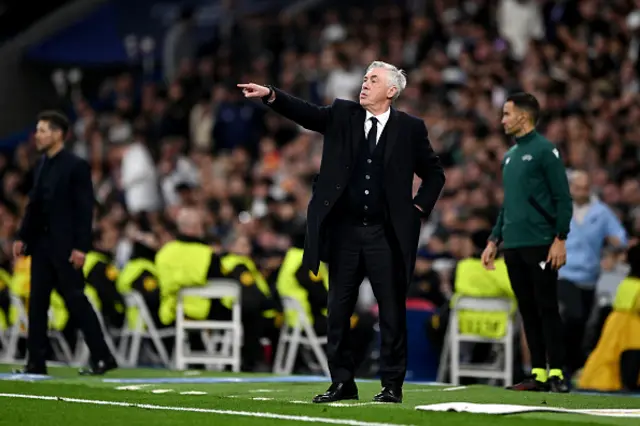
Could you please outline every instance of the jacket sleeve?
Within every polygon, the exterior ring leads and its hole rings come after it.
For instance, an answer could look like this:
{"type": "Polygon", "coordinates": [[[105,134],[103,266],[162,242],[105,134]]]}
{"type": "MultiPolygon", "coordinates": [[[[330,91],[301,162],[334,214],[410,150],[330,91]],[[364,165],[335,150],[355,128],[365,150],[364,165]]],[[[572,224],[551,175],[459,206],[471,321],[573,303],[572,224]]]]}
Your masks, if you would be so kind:
{"type": "Polygon", "coordinates": [[[422,209],[422,213],[425,217],[430,215],[441,193],[445,183],[445,174],[439,158],[433,150],[428,137],[428,132],[424,122],[420,122],[420,124],[416,126],[414,146],[415,162],[414,171],[422,180],[420,187],[413,201],[417,205],[422,209]]]}
{"type": "Polygon", "coordinates": [[[74,224],[73,247],[77,250],[86,253],[91,249],[92,238],[91,237],[92,232],[93,210],[95,200],[89,164],[83,160],[79,160],[74,166],[71,178],[71,190],[74,203],[74,224]]]}
{"type": "Polygon", "coordinates": [[[498,243],[502,241],[502,230],[504,222],[504,207],[501,207],[495,224],[492,230],[491,235],[491,239],[495,240],[497,244],[498,243]]]}
{"type": "Polygon", "coordinates": [[[327,106],[318,106],[293,96],[277,88],[273,88],[276,97],[272,103],[268,103],[266,99],[262,101],[276,112],[309,130],[323,134],[325,133],[331,119],[333,105],[327,106]]]}
{"type": "Polygon", "coordinates": [[[36,186],[40,171],[42,167],[43,163],[43,158],[36,165],[34,171],[34,180],[33,187],[29,193],[29,199],[27,204],[25,208],[25,213],[17,233],[19,239],[24,242],[28,241],[30,237],[31,230],[33,218],[33,201],[35,194],[36,186]]]}
{"type": "Polygon", "coordinates": [[[556,211],[556,234],[567,236],[570,229],[570,224],[573,212],[573,206],[572,199],[569,188],[568,180],[564,164],[560,157],[558,150],[554,147],[543,149],[542,156],[542,161],[543,171],[549,187],[556,211]]]}

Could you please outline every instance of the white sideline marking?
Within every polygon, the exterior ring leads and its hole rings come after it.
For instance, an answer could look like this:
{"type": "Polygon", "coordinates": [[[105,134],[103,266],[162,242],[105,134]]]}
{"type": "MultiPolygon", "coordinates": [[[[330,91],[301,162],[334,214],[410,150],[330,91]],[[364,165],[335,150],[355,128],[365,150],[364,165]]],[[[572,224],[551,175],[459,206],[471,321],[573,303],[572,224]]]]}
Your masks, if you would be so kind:
{"type": "Polygon", "coordinates": [[[57,401],[85,404],[111,406],[130,407],[146,409],[169,411],[194,412],[224,415],[250,417],[306,422],[356,426],[404,426],[397,424],[367,422],[348,419],[338,419],[318,417],[301,416],[262,412],[255,412],[213,409],[153,405],[151,404],[139,404],[123,402],[80,399],[52,396],[45,396],[21,394],[0,393],[0,397],[9,398],[32,399],[38,400],[57,401]]]}
{"type": "Polygon", "coordinates": [[[457,386],[459,387],[454,387],[443,389],[443,391],[455,391],[460,390],[467,389],[467,386],[457,386]]]}
{"type": "Polygon", "coordinates": [[[268,389],[257,389],[253,390],[249,390],[249,393],[267,393],[280,392],[284,390],[268,389]]]}
{"type": "Polygon", "coordinates": [[[171,389],[157,389],[150,391],[155,394],[160,394],[173,392],[173,390],[171,389]]]}
{"type": "Polygon", "coordinates": [[[184,392],[180,392],[181,395],[206,395],[207,393],[208,392],[200,391],[186,391],[184,392]]]}
{"type": "Polygon", "coordinates": [[[260,397],[255,397],[251,399],[257,401],[270,401],[274,400],[274,398],[260,397]]]}

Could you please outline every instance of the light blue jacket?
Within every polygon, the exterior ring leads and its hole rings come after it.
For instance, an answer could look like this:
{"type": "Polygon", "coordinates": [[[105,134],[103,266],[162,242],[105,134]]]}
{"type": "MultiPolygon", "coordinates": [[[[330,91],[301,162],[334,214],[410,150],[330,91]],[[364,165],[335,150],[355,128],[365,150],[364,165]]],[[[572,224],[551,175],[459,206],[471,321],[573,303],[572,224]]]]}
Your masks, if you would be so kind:
{"type": "Polygon", "coordinates": [[[623,245],[627,245],[627,235],[619,220],[608,206],[600,201],[594,200],[581,224],[578,224],[574,217],[571,222],[570,232],[566,242],[567,262],[559,271],[559,278],[571,281],[583,288],[594,288],[600,274],[600,267],[601,253],[607,237],[617,237],[623,245]]]}

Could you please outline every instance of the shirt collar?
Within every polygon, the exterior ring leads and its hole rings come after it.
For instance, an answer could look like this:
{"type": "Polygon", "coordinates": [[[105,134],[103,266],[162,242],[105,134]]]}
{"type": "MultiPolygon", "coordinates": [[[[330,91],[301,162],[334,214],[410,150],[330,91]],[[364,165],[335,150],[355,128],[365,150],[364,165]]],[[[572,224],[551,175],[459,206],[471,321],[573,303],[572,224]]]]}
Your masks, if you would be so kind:
{"type": "Polygon", "coordinates": [[[391,109],[390,107],[387,111],[379,115],[375,116],[370,112],[366,110],[366,115],[365,122],[369,120],[370,118],[374,117],[378,120],[378,124],[382,127],[384,127],[388,121],[390,116],[391,109]]]}

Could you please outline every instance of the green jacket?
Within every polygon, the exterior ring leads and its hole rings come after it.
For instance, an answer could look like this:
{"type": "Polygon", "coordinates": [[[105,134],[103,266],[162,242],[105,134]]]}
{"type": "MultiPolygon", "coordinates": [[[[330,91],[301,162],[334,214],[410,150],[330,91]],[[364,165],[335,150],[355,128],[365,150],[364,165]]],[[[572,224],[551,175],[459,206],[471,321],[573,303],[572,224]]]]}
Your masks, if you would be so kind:
{"type": "Polygon", "coordinates": [[[504,248],[531,247],[550,245],[556,236],[565,236],[569,233],[573,207],[565,167],[554,144],[553,144],[535,130],[524,136],[516,139],[516,144],[506,153],[502,163],[504,194],[504,201],[496,224],[492,232],[492,239],[504,242],[504,248]]]}

